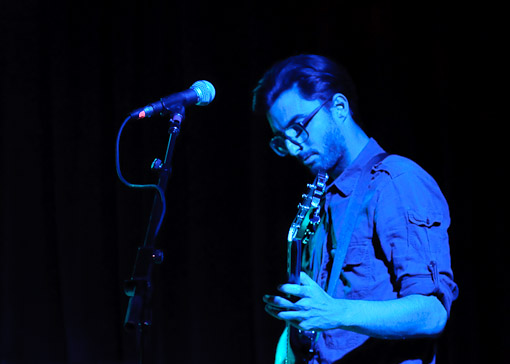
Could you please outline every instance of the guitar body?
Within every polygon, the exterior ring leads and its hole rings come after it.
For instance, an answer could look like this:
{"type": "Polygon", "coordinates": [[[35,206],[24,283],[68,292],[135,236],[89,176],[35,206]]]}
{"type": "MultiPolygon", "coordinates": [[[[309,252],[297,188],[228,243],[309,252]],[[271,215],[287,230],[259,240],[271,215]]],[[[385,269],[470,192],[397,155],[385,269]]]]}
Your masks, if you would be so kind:
{"type": "MultiPolygon", "coordinates": [[[[288,247],[288,260],[287,265],[288,283],[300,284],[300,273],[302,269],[302,253],[303,245],[308,243],[312,237],[320,223],[320,204],[322,196],[325,190],[328,177],[326,173],[319,172],[315,179],[314,183],[308,185],[308,192],[303,195],[303,202],[298,205],[298,212],[289,230],[287,241],[288,247]]],[[[296,353],[300,357],[306,356],[307,353],[313,352],[313,342],[316,337],[316,333],[312,331],[308,332],[301,331],[287,323],[287,331],[288,335],[287,346],[287,358],[291,347],[306,347],[307,351],[303,353],[296,353]]]]}

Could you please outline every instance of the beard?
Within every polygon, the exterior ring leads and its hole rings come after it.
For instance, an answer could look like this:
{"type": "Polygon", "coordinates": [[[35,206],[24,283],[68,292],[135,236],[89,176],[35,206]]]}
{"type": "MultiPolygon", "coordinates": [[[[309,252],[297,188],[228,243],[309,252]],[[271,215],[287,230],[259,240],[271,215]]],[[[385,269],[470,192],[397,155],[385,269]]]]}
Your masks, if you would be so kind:
{"type": "Polygon", "coordinates": [[[318,158],[316,162],[307,167],[315,175],[321,171],[325,171],[331,176],[335,178],[340,175],[347,166],[347,150],[344,136],[336,128],[332,128],[324,135],[323,148],[322,152],[316,151],[320,158],[318,158]]]}

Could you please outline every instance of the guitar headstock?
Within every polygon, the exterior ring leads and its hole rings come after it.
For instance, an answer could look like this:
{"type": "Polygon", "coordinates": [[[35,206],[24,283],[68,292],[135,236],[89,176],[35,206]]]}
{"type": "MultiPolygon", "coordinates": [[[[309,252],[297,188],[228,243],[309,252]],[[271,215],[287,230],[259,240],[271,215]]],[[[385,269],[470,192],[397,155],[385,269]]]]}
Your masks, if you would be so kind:
{"type": "Polygon", "coordinates": [[[323,172],[319,172],[316,177],[313,183],[307,185],[307,193],[303,194],[303,201],[298,206],[298,213],[289,230],[288,237],[288,242],[291,242],[298,238],[302,243],[306,243],[313,233],[320,222],[320,201],[325,190],[328,177],[327,173],[323,172]]]}

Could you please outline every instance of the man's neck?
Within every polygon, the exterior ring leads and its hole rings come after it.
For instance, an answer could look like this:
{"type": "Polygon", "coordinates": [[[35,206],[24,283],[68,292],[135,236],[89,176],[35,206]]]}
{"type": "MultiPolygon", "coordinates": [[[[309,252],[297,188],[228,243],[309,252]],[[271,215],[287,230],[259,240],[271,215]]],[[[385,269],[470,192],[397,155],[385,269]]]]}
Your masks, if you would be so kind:
{"type": "Polygon", "coordinates": [[[343,173],[343,171],[349,167],[359,155],[366,146],[370,139],[362,129],[356,124],[349,130],[346,136],[345,143],[346,149],[344,154],[344,158],[340,162],[334,169],[328,172],[331,180],[335,179],[343,173]]]}

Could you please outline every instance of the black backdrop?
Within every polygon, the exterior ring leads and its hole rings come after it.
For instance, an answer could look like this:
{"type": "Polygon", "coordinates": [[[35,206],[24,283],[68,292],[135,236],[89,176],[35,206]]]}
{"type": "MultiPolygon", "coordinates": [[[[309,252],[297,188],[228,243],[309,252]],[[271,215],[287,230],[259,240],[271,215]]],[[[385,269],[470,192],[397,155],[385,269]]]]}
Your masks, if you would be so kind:
{"type": "MultiPolygon", "coordinates": [[[[167,192],[169,208],[157,245],[165,254],[165,262],[156,269],[154,319],[149,345],[152,363],[270,363],[282,324],[265,315],[261,298],[285,278],[285,234],[310,175],[294,161],[275,158],[266,146],[270,133],[265,121],[251,114],[251,91],[262,74],[274,61],[297,53],[317,53],[332,57],[349,68],[359,88],[364,126],[388,151],[414,158],[437,179],[450,204],[453,223],[450,231],[453,268],[461,290],[446,331],[441,339],[441,362],[460,363],[502,362],[508,342],[508,291],[503,283],[508,276],[505,267],[503,204],[503,164],[497,162],[503,130],[495,105],[501,77],[495,63],[499,56],[498,10],[484,3],[458,6],[426,3],[397,6],[389,2],[316,1],[301,5],[291,1],[250,1],[238,2],[135,0],[105,2],[20,0],[0,3],[0,197],[0,363],[135,363],[135,339],[121,328],[127,303],[121,284],[130,276],[137,247],[142,243],[153,196],[152,192],[128,190],[115,175],[114,148],[117,130],[128,112],[165,95],[185,89],[199,78],[214,83],[218,95],[210,106],[189,108],[175,151],[173,172],[167,192]]],[[[155,118],[128,124],[121,145],[122,169],[129,180],[145,184],[156,180],[149,167],[153,157],[162,157],[167,143],[167,119],[155,118]]]]}

